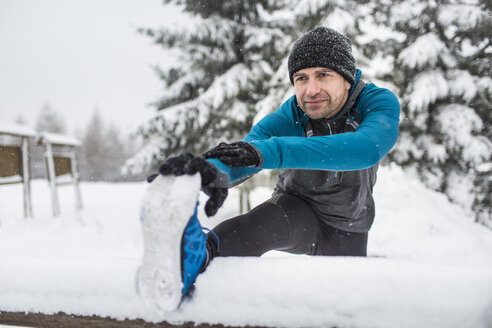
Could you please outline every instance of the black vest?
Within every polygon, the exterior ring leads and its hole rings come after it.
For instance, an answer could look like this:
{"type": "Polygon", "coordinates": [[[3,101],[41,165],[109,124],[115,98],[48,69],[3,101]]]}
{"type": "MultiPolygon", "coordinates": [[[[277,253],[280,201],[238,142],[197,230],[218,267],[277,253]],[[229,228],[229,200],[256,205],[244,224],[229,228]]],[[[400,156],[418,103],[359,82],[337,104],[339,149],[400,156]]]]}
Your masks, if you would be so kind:
{"type": "MultiPolygon", "coordinates": [[[[280,170],[279,176],[273,196],[274,198],[283,193],[293,194],[305,200],[312,208],[319,218],[327,224],[337,229],[349,232],[368,232],[375,217],[374,199],[372,193],[375,184],[378,165],[367,169],[354,171],[332,171],[322,170],[288,169],[280,170]]],[[[340,112],[332,118],[316,120],[309,119],[304,127],[305,137],[329,135],[348,132],[354,132],[361,122],[355,109],[358,96],[365,86],[364,81],[359,81],[340,112]]]]}

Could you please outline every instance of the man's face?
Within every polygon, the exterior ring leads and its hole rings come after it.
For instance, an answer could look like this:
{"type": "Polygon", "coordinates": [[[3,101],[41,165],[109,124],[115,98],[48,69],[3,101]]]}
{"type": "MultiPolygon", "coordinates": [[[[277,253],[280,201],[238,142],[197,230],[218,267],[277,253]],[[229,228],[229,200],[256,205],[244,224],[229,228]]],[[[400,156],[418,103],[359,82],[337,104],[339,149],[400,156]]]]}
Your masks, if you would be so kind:
{"type": "Polygon", "coordinates": [[[294,87],[297,100],[300,107],[309,117],[313,119],[329,118],[340,112],[348,97],[349,91],[351,87],[350,83],[343,78],[340,74],[330,69],[321,67],[312,67],[299,70],[293,75],[294,87]]]}

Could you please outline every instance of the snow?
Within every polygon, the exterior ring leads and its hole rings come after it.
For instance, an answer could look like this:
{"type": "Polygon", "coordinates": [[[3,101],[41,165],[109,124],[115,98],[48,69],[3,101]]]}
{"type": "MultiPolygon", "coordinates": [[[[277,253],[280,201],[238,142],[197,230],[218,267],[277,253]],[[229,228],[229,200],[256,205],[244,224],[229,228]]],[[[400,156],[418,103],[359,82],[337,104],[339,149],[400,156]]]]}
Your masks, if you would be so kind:
{"type": "Polygon", "coordinates": [[[451,83],[449,83],[450,90],[453,95],[462,96],[464,100],[468,102],[472,101],[478,92],[475,80],[473,76],[467,71],[461,70],[454,70],[449,73],[451,83]]]}
{"type": "Polygon", "coordinates": [[[391,15],[389,16],[390,20],[390,26],[400,21],[408,21],[412,27],[418,27],[419,22],[420,21],[414,18],[421,16],[425,10],[427,6],[427,4],[419,0],[411,0],[407,1],[401,2],[391,7],[391,15]]]}
{"type": "Polygon", "coordinates": [[[438,21],[443,25],[455,25],[470,29],[477,25],[481,21],[486,19],[486,15],[484,11],[480,8],[478,1],[472,1],[468,4],[459,4],[443,5],[439,7],[438,16],[438,21]]]}
{"type": "Polygon", "coordinates": [[[49,143],[57,145],[77,146],[81,146],[81,141],[74,137],[67,135],[60,134],[56,133],[46,132],[42,132],[39,136],[37,142],[45,144],[45,143],[49,143]]]}
{"type": "MultiPolygon", "coordinates": [[[[75,198],[70,187],[59,187],[62,216],[55,218],[51,216],[47,181],[33,180],[32,190],[34,219],[23,219],[22,214],[22,187],[18,185],[2,186],[0,193],[0,310],[51,313],[62,311],[70,314],[107,316],[119,319],[141,318],[154,322],[164,320],[174,323],[190,321],[236,325],[256,325],[278,327],[492,327],[492,231],[473,222],[473,215],[450,203],[444,195],[427,189],[413,175],[393,166],[381,168],[375,190],[377,217],[369,237],[369,258],[350,258],[295,256],[273,251],[261,258],[217,258],[198,278],[194,297],[185,301],[177,312],[160,313],[145,304],[135,292],[135,274],[143,252],[139,218],[139,203],[146,187],[146,183],[81,183],[85,207],[79,214],[75,209],[75,198]]],[[[199,212],[200,222],[209,227],[237,213],[238,197],[237,190],[232,190],[226,203],[216,217],[209,219],[199,212]]],[[[266,199],[271,191],[267,187],[256,188],[251,200],[255,205],[266,199]]]]}
{"type": "Polygon", "coordinates": [[[489,150],[492,146],[492,143],[484,136],[478,135],[483,128],[483,123],[481,119],[471,107],[458,104],[447,104],[438,107],[437,117],[440,127],[440,132],[448,134],[448,143],[451,149],[463,149],[463,159],[479,164],[487,160],[489,156],[489,150]]]}
{"type": "Polygon", "coordinates": [[[244,63],[238,63],[230,68],[222,75],[216,78],[207,90],[200,96],[205,102],[210,103],[212,107],[217,107],[221,105],[225,99],[229,99],[238,94],[241,89],[245,88],[248,84],[248,80],[251,76],[251,70],[244,63]]]}
{"type": "Polygon", "coordinates": [[[452,200],[458,201],[463,204],[469,208],[473,205],[474,199],[473,191],[475,187],[473,181],[470,177],[471,175],[473,178],[473,173],[467,175],[456,172],[450,172],[448,179],[448,183],[447,187],[452,200]]]}
{"type": "Polygon", "coordinates": [[[322,20],[320,25],[329,27],[341,32],[346,33],[349,31],[354,30],[355,20],[354,15],[347,11],[339,8],[334,8],[334,10],[322,20]]]}
{"type": "MultiPolygon", "coordinates": [[[[429,70],[418,74],[412,83],[413,88],[412,92],[408,96],[408,105],[410,110],[416,112],[422,112],[422,116],[428,115],[428,113],[424,111],[429,105],[435,102],[439,99],[446,97],[449,93],[449,86],[443,72],[439,70],[429,70]]],[[[423,125],[424,122],[419,122],[423,125]]]]}
{"type": "Polygon", "coordinates": [[[23,177],[19,175],[13,175],[15,176],[4,177],[0,177],[0,184],[6,184],[22,182],[23,181],[23,177]]]}
{"type": "Polygon", "coordinates": [[[172,83],[171,85],[166,87],[166,94],[164,99],[171,99],[180,97],[183,89],[188,85],[194,86],[198,85],[200,80],[204,80],[205,76],[204,72],[196,71],[186,67],[188,69],[186,73],[181,77],[177,80],[172,83]]]}
{"type": "Polygon", "coordinates": [[[401,52],[398,59],[405,66],[412,69],[417,68],[421,68],[426,65],[435,66],[439,58],[443,56],[443,53],[449,52],[445,44],[439,38],[436,34],[431,32],[420,36],[415,40],[415,42],[401,52]]]}
{"type": "Polygon", "coordinates": [[[17,136],[35,137],[38,133],[33,129],[28,126],[14,123],[0,121],[0,134],[19,135],[17,136]]]}
{"type": "MultiPolygon", "coordinates": [[[[421,150],[425,148],[427,155],[432,162],[436,164],[444,163],[448,157],[445,146],[437,142],[436,142],[435,138],[429,135],[420,135],[415,139],[416,148],[421,150]]],[[[436,185],[435,189],[439,189],[436,185]]]]}

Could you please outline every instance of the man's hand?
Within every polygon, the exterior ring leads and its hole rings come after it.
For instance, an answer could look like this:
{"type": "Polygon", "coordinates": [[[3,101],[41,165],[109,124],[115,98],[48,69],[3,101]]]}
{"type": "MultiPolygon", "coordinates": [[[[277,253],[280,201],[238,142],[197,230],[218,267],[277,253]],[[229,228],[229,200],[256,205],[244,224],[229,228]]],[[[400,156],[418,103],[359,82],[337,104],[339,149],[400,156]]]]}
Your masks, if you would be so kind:
{"type": "Polygon", "coordinates": [[[222,143],[203,154],[204,158],[214,158],[218,159],[225,164],[231,167],[256,167],[260,166],[261,162],[261,153],[252,144],[245,142],[238,142],[229,144],[226,143],[222,143]]]}
{"type": "MultiPolygon", "coordinates": [[[[178,156],[167,159],[159,168],[159,174],[164,175],[173,175],[178,176],[186,174],[192,175],[199,172],[201,176],[202,190],[210,197],[205,205],[205,212],[207,216],[212,216],[216,214],[218,210],[223,204],[228,194],[228,178],[222,176],[215,166],[207,161],[202,157],[196,157],[189,153],[185,153],[178,156]]],[[[147,180],[150,182],[154,179],[156,175],[148,176],[147,180]]]]}

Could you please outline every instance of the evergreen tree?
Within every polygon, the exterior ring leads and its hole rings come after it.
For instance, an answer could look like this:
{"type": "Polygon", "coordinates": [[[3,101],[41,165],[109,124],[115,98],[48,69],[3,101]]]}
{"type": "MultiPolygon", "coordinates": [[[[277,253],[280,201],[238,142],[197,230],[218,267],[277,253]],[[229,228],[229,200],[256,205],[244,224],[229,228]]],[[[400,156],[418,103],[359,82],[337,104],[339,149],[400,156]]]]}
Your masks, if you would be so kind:
{"type": "Polygon", "coordinates": [[[105,158],[106,154],[105,137],[105,127],[98,109],[96,109],[89,122],[82,140],[81,156],[79,157],[81,160],[81,180],[99,181],[104,178],[106,161],[105,158]]]}
{"type": "Polygon", "coordinates": [[[82,180],[95,181],[126,181],[135,178],[142,180],[143,176],[134,177],[122,172],[122,168],[125,162],[131,155],[134,144],[132,140],[126,140],[118,127],[113,124],[106,125],[103,120],[98,109],[96,109],[89,122],[82,137],[82,146],[79,153],[81,178],[82,180]]]}
{"type": "Polygon", "coordinates": [[[36,123],[35,128],[38,132],[47,132],[63,134],[66,130],[64,120],[57,111],[53,109],[51,105],[47,101],[42,107],[38,115],[36,123]]]}
{"type": "Polygon", "coordinates": [[[218,1],[205,0],[201,1],[165,0],[166,4],[180,5],[186,13],[194,17],[193,23],[183,27],[162,28],[158,30],[146,29],[141,30],[166,49],[176,50],[179,54],[179,64],[164,71],[157,70],[165,86],[165,92],[155,104],[157,114],[140,128],[138,133],[146,140],[147,144],[127,165],[134,171],[149,170],[171,155],[187,151],[199,154],[221,141],[239,140],[249,131],[256,113],[255,104],[265,96],[268,91],[265,84],[281,63],[278,58],[283,58],[289,49],[290,38],[285,37],[292,27],[292,23],[282,17],[283,1],[236,0],[218,1]]]}
{"type": "Polygon", "coordinates": [[[113,181],[121,181],[129,179],[125,174],[122,174],[122,168],[126,160],[130,157],[129,146],[129,141],[125,141],[119,128],[111,123],[105,131],[104,136],[104,143],[103,143],[105,151],[104,162],[104,180],[113,181]]]}
{"type": "Polygon", "coordinates": [[[15,120],[15,123],[21,125],[27,125],[27,122],[24,117],[20,114],[18,114],[15,120]]]}
{"type": "Polygon", "coordinates": [[[398,88],[402,104],[401,132],[395,151],[390,154],[391,159],[401,165],[415,168],[428,186],[446,193],[451,200],[475,211],[478,221],[492,226],[491,208],[492,196],[490,177],[492,173],[492,114],[491,110],[492,86],[491,44],[492,14],[490,6],[477,0],[413,0],[409,1],[380,1],[374,6],[373,17],[377,23],[388,26],[395,31],[392,36],[379,43],[379,47],[368,47],[365,52],[382,53],[391,60],[392,67],[378,77],[393,82],[398,88]]]}

